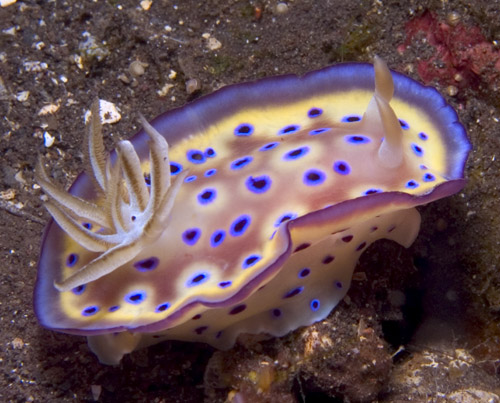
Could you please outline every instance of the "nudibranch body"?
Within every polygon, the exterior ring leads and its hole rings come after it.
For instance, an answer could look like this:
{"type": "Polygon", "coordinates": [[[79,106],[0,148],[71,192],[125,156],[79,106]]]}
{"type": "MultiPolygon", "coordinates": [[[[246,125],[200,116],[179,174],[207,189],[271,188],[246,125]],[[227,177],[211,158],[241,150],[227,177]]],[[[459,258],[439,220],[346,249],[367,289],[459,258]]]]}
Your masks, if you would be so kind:
{"type": "Polygon", "coordinates": [[[143,120],[144,129],[129,141],[121,141],[110,157],[104,156],[98,102],[93,105],[86,146],[91,170],[79,177],[67,194],[52,183],[40,164],[37,170],[38,182],[49,197],[47,207],[55,221],[49,223],[44,238],[35,293],[35,310],[42,325],[57,331],[89,336],[89,345],[103,363],[116,364],[129,351],[167,339],[205,342],[221,349],[230,348],[240,333],[265,333],[277,336],[325,318],[347,292],[358,256],[373,242],[384,237],[409,247],[419,231],[420,216],[414,207],[453,194],[464,186],[463,172],[470,145],[455,112],[433,88],[425,87],[405,76],[391,71],[376,57],[373,67],[367,64],[340,64],[302,76],[286,76],[230,86],[157,118],[150,124],[143,120]]]}

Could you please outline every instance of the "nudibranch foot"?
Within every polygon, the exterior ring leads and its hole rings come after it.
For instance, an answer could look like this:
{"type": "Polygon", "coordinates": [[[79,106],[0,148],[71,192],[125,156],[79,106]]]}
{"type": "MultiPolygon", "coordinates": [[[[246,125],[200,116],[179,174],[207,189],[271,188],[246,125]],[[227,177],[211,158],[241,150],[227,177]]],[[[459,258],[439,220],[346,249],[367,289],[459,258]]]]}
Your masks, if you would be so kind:
{"type": "Polygon", "coordinates": [[[92,113],[88,127],[87,146],[91,177],[105,196],[99,205],[71,195],[58,188],[50,179],[39,160],[36,173],[37,180],[43,190],[49,197],[46,207],[60,227],[75,241],[90,251],[102,253],[68,277],[60,281],[55,281],[55,287],[60,291],[67,291],[96,280],[112,272],[135,257],[148,244],[155,241],[165,229],[176,196],[188,171],[184,172],[171,184],[167,141],[150,125],[141,117],[144,128],[150,139],[150,191],[145,182],[139,158],[132,144],[126,140],[119,142],[117,146],[117,158],[113,165],[110,157],[105,158],[99,110],[99,101],[95,101],[92,107],[92,113]],[[93,231],[81,222],[89,222],[99,227],[98,231],[93,231]]]}

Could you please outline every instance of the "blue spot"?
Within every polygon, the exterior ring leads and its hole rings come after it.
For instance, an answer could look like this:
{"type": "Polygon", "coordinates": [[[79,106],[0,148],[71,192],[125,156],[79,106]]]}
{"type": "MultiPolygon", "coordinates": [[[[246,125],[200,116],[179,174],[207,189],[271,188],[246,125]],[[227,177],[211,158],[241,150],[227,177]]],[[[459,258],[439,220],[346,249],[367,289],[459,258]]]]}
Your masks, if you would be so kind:
{"type": "Polygon", "coordinates": [[[257,254],[255,254],[248,256],[244,261],[241,268],[246,269],[253,266],[261,260],[262,258],[261,256],[257,254]]]}
{"type": "Polygon", "coordinates": [[[206,160],[204,153],[199,150],[196,150],[192,149],[187,151],[186,155],[188,160],[193,163],[196,164],[201,164],[205,162],[206,160]]]}
{"type": "Polygon", "coordinates": [[[92,224],[87,222],[86,223],[82,223],[82,226],[88,230],[91,230],[92,228],[92,224]]]}
{"type": "Polygon", "coordinates": [[[210,147],[206,149],[204,153],[207,158],[214,158],[216,155],[216,153],[214,149],[210,147]]]}
{"type": "Polygon", "coordinates": [[[309,186],[314,186],[322,184],[325,180],[326,179],[326,175],[321,171],[316,169],[310,169],[304,173],[303,180],[304,183],[309,186]]]}
{"type": "Polygon", "coordinates": [[[131,304],[137,305],[143,302],[146,298],[146,291],[142,291],[138,290],[140,291],[135,291],[131,292],[124,297],[125,301],[131,304]]]}
{"type": "Polygon", "coordinates": [[[229,314],[232,315],[238,314],[242,312],[246,309],[247,306],[245,304],[241,304],[236,306],[229,311],[229,314]]]}
{"type": "Polygon", "coordinates": [[[341,120],[341,122],[350,123],[360,121],[362,117],[360,116],[362,115],[345,115],[341,120]]]}
{"type": "Polygon", "coordinates": [[[427,173],[423,175],[423,181],[426,182],[431,182],[435,180],[435,176],[434,175],[430,173],[427,173]]]}
{"type": "Polygon", "coordinates": [[[283,299],[290,298],[291,298],[303,292],[304,287],[301,286],[293,289],[287,292],[283,297],[283,299]]]}
{"type": "Polygon", "coordinates": [[[368,195],[377,193],[381,193],[383,191],[380,189],[375,188],[371,188],[369,189],[364,192],[363,191],[363,195],[368,195]]]}
{"type": "Polygon", "coordinates": [[[196,243],[199,239],[201,235],[201,230],[198,228],[191,228],[183,232],[182,237],[183,241],[190,246],[196,244],[196,243]]]}
{"type": "Polygon", "coordinates": [[[174,162],[170,162],[170,171],[172,176],[174,176],[178,174],[182,171],[183,168],[181,164],[174,162]]]}
{"type": "Polygon", "coordinates": [[[218,284],[220,288],[224,288],[228,287],[233,283],[230,281],[223,281],[225,282],[221,282],[218,284]]]}
{"type": "Polygon", "coordinates": [[[253,159],[251,156],[246,156],[233,161],[230,166],[232,168],[231,169],[235,170],[240,169],[249,164],[253,159]]]}
{"type": "Polygon", "coordinates": [[[312,130],[309,133],[309,135],[313,136],[316,135],[323,133],[327,131],[331,130],[331,128],[320,128],[312,130]]]}
{"type": "Polygon", "coordinates": [[[278,135],[286,135],[291,134],[297,132],[300,128],[300,126],[298,125],[289,125],[284,127],[278,131],[278,135]]]}
{"type": "Polygon", "coordinates": [[[424,141],[428,139],[428,135],[426,133],[422,132],[421,131],[418,135],[420,139],[424,141]]]}
{"type": "Polygon", "coordinates": [[[246,186],[251,192],[256,193],[263,193],[269,190],[269,189],[271,185],[272,181],[270,177],[266,175],[260,175],[262,176],[251,177],[253,176],[248,177],[245,183],[246,186]]]}
{"type": "Polygon", "coordinates": [[[407,122],[401,119],[399,119],[399,121],[400,125],[403,130],[408,130],[409,128],[409,126],[407,122]]]}
{"type": "Polygon", "coordinates": [[[170,307],[170,303],[166,302],[157,306],[155,310],[156,313],[160,313],[165,311],[170,307]]]}
{"type": "Polygon", "coordinates": [[[317,311],[319,309],[320,305],[320,301],[317,299],[313,299],[310,303],[310,307],[312,311],[317,311]]]}
{"type": "Polygon", "coordinates": [[[138,270],[142,272],[145,272],[153,270],[157,267],[159,263],[159,259],[156,257],[152,257],[145,259],[134,263],[134,267],[138,270]]]}
{"type": "Polygon", "coordinates": [[[237,136],[249,136],[254,132],[254,128],[251,124],[245,123],[239,125],[235,128],[234,133],[237,136]]]}
{"type": "Polygon", "coordinates": [[[151,186],[151,178],[149,173],[144,173],[144,180],[146,184],[148,187],[151,186]]]}
{"type": "Polygon", "coordinates": [[[418,187],[419,185],[416,181],[412,180],[411,180],[407,182],[405,186],[407,187],[405,188],[413,189],[418,187]]]}
{"type": "Polygon", "coordinates": [[[294,160],[302,157],[306,155],[309,151],[309,147],[305,146],[290,151],[286,153],[283,157],[284,160],[294,160]]]}
{"type": "Polygon", "coordinates": [[[226,235],[226,232],[223,230],[216,230],[212,235],[210,241],[212,247],[216,247],[220,245],[224,240],[226,235]]]}
{"type": "Polygon", "coordinates": [[[186,283],[186,287],[198,286],[198,285],[202,284],[207,281],[210,277],[210,274],[207,272],[202,272],[198,273],[189,280],[186,283]]]}
{"type": "Polygon", "coordinates": [[[71,267],[73,267],[77,262],[79,258],[80,257],[76,254],[73,254],[73,253],[69,255],[68,256],[66,260],[66,266],[71,267]]]}
{"type": "Polygon", "coordinates": [[[353,144],[363,144],[370,143],[371,141],[371,139],[365,136],[361,135],[349,135],[344,137],[345,141],[346,141],[353,144]]]}
{"type": "Polygon", "coordinates": [[[411,146],[412,149],[415,154],[419,157],[421,157],[423,154],[423,149],[421,147],[414,143],[412,143],[411,146]]]}
{"type": "Polygon", "coordinates": [[[299,278],[303,278],[307,277],[310,273],[310,269],[308,268],[303,268],[299,273],[299,275],[298,273],[299,278]]]}
{"type": "Polygon", "coordinates": [[[340,161],[336,161],[333,166],[333,170],[339,174],[344,175],[348,175],[351,171],[351,169],[347,162],[338,160],[340,161]]]}
{"type": "Polygon", "coordinates": [[[342,282],[338,281],[335,281],[334,284],[336,288],[341,289],[343,288],[343,286],[342,282]]]}
{"type": "Polygon", "coordinates": [[[314,108],[316,107],[312,108],[308,111],[308,117],[313,118],[320,116],[323,112],[324,111],[320,108],[314,108]]]}
{"type": "Polygon", "coordinates": [[[286,221],[293,219],[297,217],[297,214],[293,213],[285,213],[276,220],[274,224],[275,227],[279,227],[280,224],[286,221]]]}
{"type": "Polygon", "coordinates": [[[86,307],[82,312],[82,315],[85,316],[92,316],[96,314],[99,310],[99,307],[97,306],[88,306],[90,307],[86,307]]]}
{"type": "Polygon", "coordinates": [[[258,150],[261,151],[265,151],[270,150],[278,146],[279,144],[279,142],[272,142],[263,146],[258,150]]]}
{"type": "Polygon", "coordinates": [[[86,285],[84,284],[73,288],[72,291],[73,293],[77,295],[80,295],[85,291],[86,285]]]}
{"type": "Polygon", "coordinates": [[[209,177],[214,175],[214,174],[218,171],[215,168],[207,170],[204,174],[205,177],[209,177]]]}
{"type": "Polygon", "coordinates": [[[196,175],[189,175],[191,176],[187,176],[184,180],[185,183],[193,182],[194,181],[198,178],[197,177],[196,175]]]}
{"type": "Polygon", "coordinates": [[[120,307],[121,306],[115,305],[113,306],[111,306],[108,310],[108,312],[113,312],[117,311],[120,307]]]}
{"type": "Polygon", "coordinates": [[[276,308],[277,309],[273,309],[271,312],[274,317],[280,317],[282,315],[282,311],[281,310],[276,308]]]}
{"type": "Polygon", "coordinates": [[[242,215],[232,222],[230,229],[230,232],[232,236],[241,236],[248,228],[251,222],[251,217],[248,215],[242,215]]]}
{"type": "Polygon", "coordinates": [[[197,198],[199,203],[203,205],[209,204],[215,200],[217,193],[216,189],[212,188],[207,188],[202,191],[202,192],[198,194],[197,198]]]}

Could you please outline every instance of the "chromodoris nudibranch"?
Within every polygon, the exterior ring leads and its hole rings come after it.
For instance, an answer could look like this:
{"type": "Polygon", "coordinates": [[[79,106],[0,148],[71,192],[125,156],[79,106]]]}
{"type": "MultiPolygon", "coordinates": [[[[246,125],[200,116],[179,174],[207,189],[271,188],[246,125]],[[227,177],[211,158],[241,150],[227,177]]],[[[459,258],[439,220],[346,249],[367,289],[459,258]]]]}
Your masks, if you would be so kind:
{"type": "Polygon", "coordinates": [[[240,333],[265,333],[278,336],[325,318],[348,291],[354,266],[362,252],[377,239],[391,239],[408,248],[419,232],[420,216],[414,207],[455,193],[464,187],[464,165],[471,146],[455,112],[437,91],[389,69],[378,57],[373,65],[359,63],[341,64],[299,76],[284,76],[230,86],[156,118],[149,124],[142,118],[143,129],[129,141],[121,141],[109,157],[104,152],[98,101],[93,104],[86,143],[90,172],[79,176],[68,193],[55,186],[39,162],[36,179],[50,200],[45,204],[54,219],[49,223],[44,236],[35,291],[35,310],[41,324],[56,331],[88,336],[89,345],[103,363],[116,364],[129,351],[167,339],[201,341],[223,349],[230,348],[240,333]]]}

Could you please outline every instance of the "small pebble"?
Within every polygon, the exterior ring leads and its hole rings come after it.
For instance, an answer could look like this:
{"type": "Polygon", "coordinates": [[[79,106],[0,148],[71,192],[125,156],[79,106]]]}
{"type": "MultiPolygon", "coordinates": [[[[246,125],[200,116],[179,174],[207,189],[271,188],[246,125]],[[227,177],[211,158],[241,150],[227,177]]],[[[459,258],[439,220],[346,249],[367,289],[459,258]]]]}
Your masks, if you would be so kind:
{"type": "Polygon", "coordinates": [[[186,93],[190,95],[200,90],[201,88],[201,84],[200,80],[196,79],[190,79],[185,82],[186,87],[186,93]]]}
{"type": "Polygon", "coordinates": [[[282,2],[281,2],[276,5],[276,13],[279,14],[284,14],[288,12],[288,5],[286,3],[282,2]]]}
{"type": "Polygon", "coordinates": [[[137,60],[135,61],[134,61],[130,64],[129,69],[130,74],[131,74],[136,77],[142,76],[145,72],[145,68],[148,67],[148,64],[137,60]]]}
{"type": "Polygon", "coordinates": [[[210,50],[217,50],[221,48],[222,46],[221,42],[216,39],[217,38],[211,37],[210,37],[207,42],[207,48],[210,50]]]}

